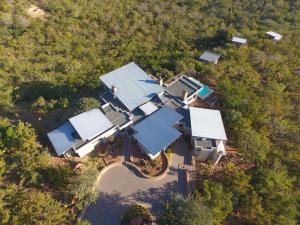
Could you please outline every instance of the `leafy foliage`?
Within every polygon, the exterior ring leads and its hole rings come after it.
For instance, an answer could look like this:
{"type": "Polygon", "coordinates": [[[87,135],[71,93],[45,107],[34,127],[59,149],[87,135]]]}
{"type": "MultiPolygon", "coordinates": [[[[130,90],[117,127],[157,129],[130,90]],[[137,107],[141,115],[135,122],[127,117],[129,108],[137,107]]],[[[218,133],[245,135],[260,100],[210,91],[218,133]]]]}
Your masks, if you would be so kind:
{"type": "Polygon", "coordinates": [[[142,223],[146,225],[151,224],[152,218],[152,216],[149,210],[143,206],[139,205],[131,205],[130,207],[126,209],[121,218],[121,225],[130,225],[132,224],[132,220],[139,218],[141,218],[142,223]]]}
{"type": "Polygon", "coordinates": [[[0,192],[0,221],[2,225],[10,224],[14,224],[18,225],[25,224],[54,224],[52,225],[65,224],[67,221],[68,211],[58,202],[53,199],[49,194],[36,191],[21,191],[16,189],[16,187],[11,187],[0,192]]]}
{"type": "MultiPolygon", "coordinates": [[[[27,121],[27,109],[33,109],[31,117],[36,117],[35,113],[48,113],[48,111],[57,111],[60,117],[62,111],[71,106],[78,106],[80,112],[98,106],[95,100],[82,96],[97,96],[100,86],[99,76],[133,60],[149,73],[166,80],[180,73],[186,73],[214,87],[221,99],[221,109],[229,139],[234,147],[238,148],[246,162],[255,164],[251,170],[244,171],[229,164],[221,179],[204,181],[200,186],[201,198],[213,216],[212,223],[247,224],[296,224],[299,214],[295,208],[299,200],[297,191],[299,176],[300,144],[300,99],[299,95],[300,77],[299,67],[300,43],[300,5],[299,1],[269,0],[223,0],[207,1],[203,0],[145,1],[92,0],[86,1],[55,0],[31,1],[47,13],[46,18],[33,18],[27,12],[28,0],[9,1],[3,0],[0,3],[0,90],[0,115],[8,117],[11,122],[6,119],[0,119],[0,180],[18,184],[20,188],[33,186],[42,190],[41,182],[48,188],[71,193],[78,198],[80,202],[89,202],[90,194],[85,192],[89,187],[75,178],[91,185],[96,169],[91,169],[91,176],[82,171],[73,172],[67,167],[55,167],[44,163],[39,156],[41,152],[46,152],[37,141],[37,136],[33,129],[25,122],[18,122],[20,118],[27,121]],[[217,66],[202,63],[197,59],[204,50],[211,50],[223,55],[217,66]],[[275,42],[266,38],[264,31],[273,30],[285,35],[281,41],[275,42]],[[248,44],[239,48],[230,44],[232,35],[248,38],[248,44]],[[63,176],[71,176],[63,182],[63,176]]],[[[185,205],[185,200],[179,196],[175,202],[185,205]]],[[[1,198],[0,207],[6,204],[7,199],[1,198]]],[[[6,206],[2,212],[11,210],[6,206]]],[[[46,133],[37,129],[38,133],[46,133]]],[[[45,138],[42,134],[40,140],[45,138]]]]}
{"type": "Polygon", "coordinates": [[[207,225],[212,224],[212,215],[210,209],[204,205],[198,194],[192,195],[186,198],[180,194],[171,193],[169,200],[164,203],[163,210],[159,215],[158,224],[163,225],[184,225],[182,224],[189,225],[200,225],[205,224],[207,225]]]}
{"type": "Polygon", "coordinates": [[[95,99],[97,98],[89,97],[83,97],[79,99],[77,108],[78,108],[77,112],[79,113],[84,112],[90,110],[94,108],[99,108],[100,106],[99,100],[95,99]]]}

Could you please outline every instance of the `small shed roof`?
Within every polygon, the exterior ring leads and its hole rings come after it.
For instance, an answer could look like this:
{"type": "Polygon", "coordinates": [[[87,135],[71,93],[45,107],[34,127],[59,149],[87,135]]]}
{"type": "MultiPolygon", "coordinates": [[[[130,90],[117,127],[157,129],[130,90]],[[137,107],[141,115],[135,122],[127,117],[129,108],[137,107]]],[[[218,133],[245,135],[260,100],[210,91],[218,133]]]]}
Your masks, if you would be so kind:
{"type": "Polygon", "coordinates": [[[232,43],[233,42],[241,44],[246,44],[247,43],[247,39],[239,37],[235,37],[235,35],[232,39],[232,43]]]}
{"type": "Polygon", "coordinates": [[[183,116],[171,109],[165,106],[160,109],[133,127],[136,132],[135,137],[139,142],[139,143],[143,145],[146,150],[151,158],[155,158],[156,155],[163,149],[175,141],[181,134],[178,130],[173,127],[174,124],[183,118],[183,116]]]}
{"type": "Polygon", "coordinates": [[[69,121],[75,129],[83,141],[88,140],[89,140],[100,134],[101,134],[110,128],[114,126],[113,125],[108,119],[100,110],[101,109],[92,109],[92,110],[82,113],[73,117],[69,119],[69,121]]]}
{"type": "Polygon", "coordinates": [[[190,116],[191,126],[192,136],[199,137],[214,139],[219,140],[227,140],[227,139],[222,119],[221,114],[219,110],[206,109],[204,108],[191,107],[189,108],[190,112],[190,116]]]}
{"type": "Polygon", "coordinates": [[[144,113],[145,115],[149,115],[156,111],[158,108],[155,104],[149,101],[150,102],[148,102],[144,104],[139,107],[144,113]]]}
{"type": "Polygon", "coordinates": [[[152,77],[147,74],[137,65],[133,62],[123,66],[100,77],[101,81],[110,89],[114,86],[116,87],[116,95],[119,100],[131,111],[132,111],[139,106],[147,102],[160,93],[163,92],[163,88],[159,85],[157,81],[153,80],[152,77]]]}
{"type": "Polygon", "coordinates": [[[218,54],[208,51],[206,51],[199,57],[202,61],[203,60],[210,62],[217,63],[219,59],[221,56],[222,55],[218,54]]]}
{"type": "Polygon", "coordinates": [[[48,137],[58,156],[62,155],[62,154],[73,146],[74,146],[76,142],[72,135],[72,133],[76,132],[72,125],[68,122],[67,123],[48,133],[47,134],[48,137]]]}
{"type": "Polygon", "coordinates": [[[269,31],[265,33],[274,38],[274,40],[280,40],[283,36],[280,34],[276,32],[272,31],[269,31]]]}

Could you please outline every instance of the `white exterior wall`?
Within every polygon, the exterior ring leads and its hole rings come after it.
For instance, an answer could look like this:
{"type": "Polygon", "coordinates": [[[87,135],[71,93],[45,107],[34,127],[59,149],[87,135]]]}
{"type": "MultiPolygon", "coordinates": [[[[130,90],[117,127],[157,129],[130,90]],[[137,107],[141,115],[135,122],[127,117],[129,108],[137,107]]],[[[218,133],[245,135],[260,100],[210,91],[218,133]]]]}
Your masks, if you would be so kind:
{"type": "Polygon", "coordinates": [[[191,103],[197,99],[198,92],[196,92],[190,96],[185,100],[182,102],[187,105],[191,103]]]}
{"type": "Polygon", "coordinates": [[[81,157],[85,156],[86,155],[92,151],[93,151],[96,144],[91,143],[93,142],[88,142],[88,143],[84,145],[78,149],[75,150],[77,154],[81,157]]]}
{"type": "Polygon", "coordinates": [[[198,150],[196,149],[200,149],[195,146],[195,141],[197,137],[191,137],[193,148],[194,155],[196,156],[199,161],[206,161],[210,159],[213,161],[214,165],[216,165],[219,161],[224,154],[225,156],[225,150],[224,141],[220,140],[216,140],[216,142],[217,148],[208,149],[204,149],[198,150]]]}
{"type": "MultiPolygon", "coordinates": [[[[144,146],[138,141],[137,140],[138,145],[145,154],[152,160],[153,160],[160,155],[161,151],[157,153],[156,155],[149,154],[144,146]]],[[[162,151],[164,151],[166,149],[165,147],[162,151]]]]}
{"type": "Polygon", "coordinates": [[[108,130],[104,133],[101,135],[90,141],[86,144],[75,150],[76,153],[81,157],[82,157],[86,155],[92,151],[93,151],[96,145],[102,141],[106,141],[106,139],[110,137],[112,135],[118,130],[116,129],[118,128],[114,127],[108,130]]]}

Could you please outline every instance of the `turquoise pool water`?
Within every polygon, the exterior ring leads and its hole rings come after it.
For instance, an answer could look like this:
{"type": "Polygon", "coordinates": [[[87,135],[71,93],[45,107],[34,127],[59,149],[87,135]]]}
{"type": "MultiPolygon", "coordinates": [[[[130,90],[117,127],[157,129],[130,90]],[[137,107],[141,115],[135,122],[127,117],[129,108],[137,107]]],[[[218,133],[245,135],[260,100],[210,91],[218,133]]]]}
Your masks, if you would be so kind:
{"type": "Polygon", "coordinates": [[[209,87],[205,86],[199,91],[198,96],[200,97],[204,97],[211,93],[211,89],[209,87]]]}

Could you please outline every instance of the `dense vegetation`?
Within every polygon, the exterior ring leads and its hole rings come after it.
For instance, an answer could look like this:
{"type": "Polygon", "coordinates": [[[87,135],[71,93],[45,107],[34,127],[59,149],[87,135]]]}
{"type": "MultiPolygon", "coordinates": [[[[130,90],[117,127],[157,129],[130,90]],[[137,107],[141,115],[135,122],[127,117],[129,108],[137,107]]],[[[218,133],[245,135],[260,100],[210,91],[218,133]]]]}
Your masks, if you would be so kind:
{"type": "MultiPolygon", "coordinates": [[[[1,179],[0,202],[0,224],[31,224],[34,220],[42,224],[64,224],[72,222],[76,211],[71,207],[76,201],[81,206],[92,199],[89,193],[81,193],[93,178],[85,175],[98,172],[85,173],[85,168],[75,172],[70,165],[54,165],[45,144],[45,133],[60,124],[65,118],[94,104],[94,100],[89,100],[84,97],[95,97],[101,88],[100,75],[133,60],[151,74],[167,79],[180,73],[187,73],[216,88],[221,97],[221,108],[231,144],[239,149],[245,160],[255,165],[249,170],[242,170],[230,164],[222,177],[204,180],[199,188],[201,199],[210,210],[213,224],[296,224],[299,219],[298,207],[300,128],[300,58],[300,2],[295,0],[173,0],[129,1],[111,0],[42,0],[1,0],[0,6],[0,110],[2,118],[0,124],[0,169],[1,179]],[[222,57],[217,66],[202,63],[196,59],[206,49],[221,53],[222,57]],[[26,12],[31,3],[37,5],[47,13],[43,18],[34,18],[26,12]],[[239,48],[230,44],[232,34],[246,37],[249,41],[248,46],[239,48]],[[278,42],[266,39],[264,31],[273,30],[284,34],[284,38],[278,42]],[[29,207],[33,201],[37,210],[29,207]],[[80,188],[74,190],[74,183],[80,188]]],[[[94,170],[87,164],[86,169],[94,170]]]]}
{"type": "Polygon", "coordinates": [[[122,225],[141,224],[146,225],[152,224],[152,216],[150,210],[145,207],[141,205],[131,205],[125,210],[121,218],[121,225],[122,225]]]}

